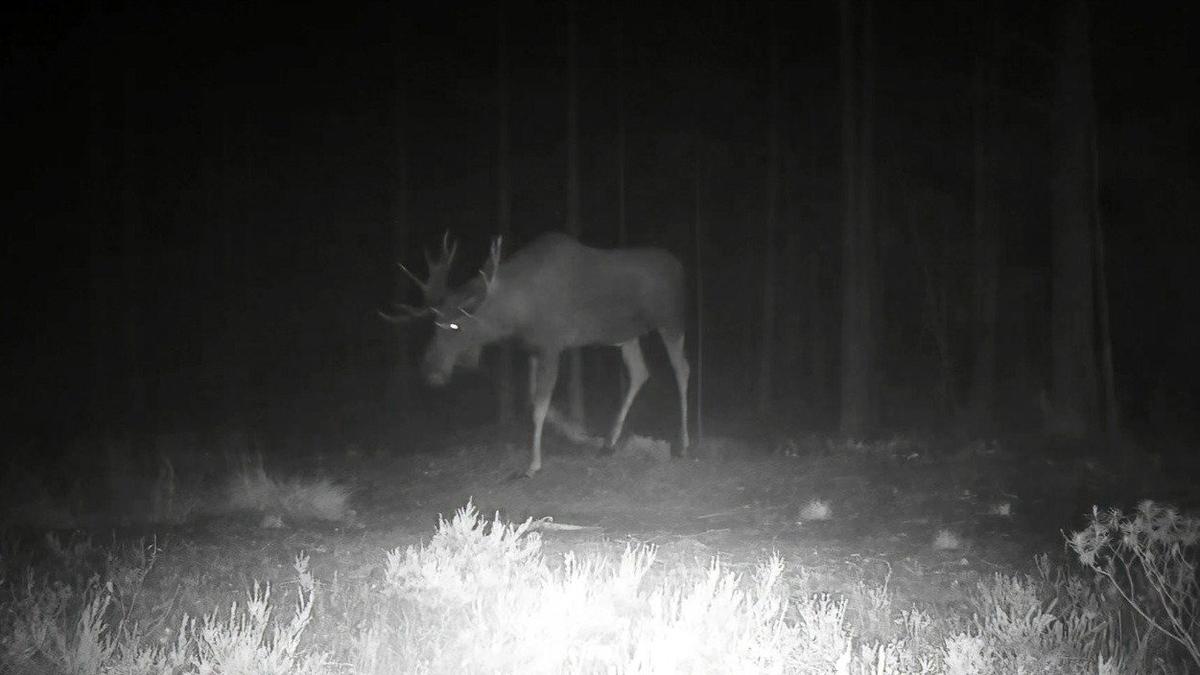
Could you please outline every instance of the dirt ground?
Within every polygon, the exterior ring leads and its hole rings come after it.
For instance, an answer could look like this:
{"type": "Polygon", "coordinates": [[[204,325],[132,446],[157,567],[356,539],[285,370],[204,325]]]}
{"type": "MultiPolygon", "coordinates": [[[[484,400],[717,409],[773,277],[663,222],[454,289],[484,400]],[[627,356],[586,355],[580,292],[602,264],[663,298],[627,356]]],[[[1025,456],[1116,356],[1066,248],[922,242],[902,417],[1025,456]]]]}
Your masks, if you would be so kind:
{"type": "MultiPolygon", "coordinates": [[[[685,459],[670,458],[666,443],[637,437],[611,456],[548,434],[543,471],[533,478],[512,479],[529,463],[524,426],[424,436],[397,434],[375,444],[324,445],[319,453],[264,452],[267,473],[278,480],[321,476],[349,489],[353,515],[340,521],[298,521],[245,513],[199,516],[178,524],[109,525],[56,533],[63,543],[48,547],[69,548],[78,536],[103,546],[152,541],[160,552],[136,595],[144,625],[161,625],[165,641],[181,613],[199,617],[244,598],[256,582],[270,582],[282,598],[295,586],[293,560],[305,552],[320,586],[310,632],[318,644],[346,644],[381,578],[388,551],[428,542],[441,516],[447,518],[470,501],[488,518],[497,512],[503,521],[539,520],[543,555],[554,566],[565,552],[598,553],[615,560],[628,545],[652,544],[658,548],[652,575],[706,567],[715,558],[727,569],[748,573],[774,553],[785,561],[784,584],[797,598],[825,592],[848,599],[846,622],[865,640],[895,637],[895,614],[915,606],[937,617],[971,617],[970,590],[995,573],[1035,573],[1034,555],[1045,553],[1058,562],[1070,560],[1063,534],[1082,527],[1093,507],[1129,509],[1145,498],[1194,509],[1200,502],[1192,477],[1200,473],[1186,454],[1105,454],[1033,440],[960,441],[899,436],[861,444],[813,434],[757,442],[711,433],[685,459]]],[[[190,483],[194,475],[181,464],[176,480],[190,483]]],[[[29,532],[33,542],[49,541],[41,530],[29,532]]],[[[35,568],[39,553],[28,550],[35,568]]]]}
{"type": "MultiPolygon", "coordinates": [[[[542,528],[543,552],[553,565],[565,551],[605,553],[614,559],[630,543],[658,546],[658,566],[664,573],[676,565],[705,566],[715,557],[730,569],[748,571],[775,552],[787,563],[787,580],[798,593],[828,592],[849,597],[848,620],[869,615],[870,589],[886,587],[897,610],[917,606],[936,614],[971,615],[964,591],[995,572],[1033,572],[1035,553],[1067,560],[1064,534],[1081,527],[1092,506],[1129,508],[1145,497],[1168,501],[1190,494],[1181,474],[1142,460],[1135,471],[1115,471],[1107,458],[1010,442],[936,443],[899,437],[871,444],[852,444],[811,436],[768,449],[710,435],[688,459],[670,459],[664,446],[630,446],[607,458],[558,438],[548,441],[544,470],[532,479],[511,479],[528,461],[520,435],[483,431],[431,443],[441,451],[396,456],[388,448],[356,449],[324,460],[327,475],[353,489],[353,523],[285,523],[283,528],[262,529],[258,523],[227,518],[174,533],[186,543],[188,565],[211,559],[231,594],[242,592],[254,579],[287,581],[292,556],[301,548],[311,554],[313,572],[327,583],[370,580],[380,574],[385,551],[421,543],[433,535],[439,515],[447,518],[470,500],[489,518],[496,512],[506,521],[549,518],[555,525],[542,528]]],[[[859,625],[860,634],[871,636],[872,627],[859,625]]]]}

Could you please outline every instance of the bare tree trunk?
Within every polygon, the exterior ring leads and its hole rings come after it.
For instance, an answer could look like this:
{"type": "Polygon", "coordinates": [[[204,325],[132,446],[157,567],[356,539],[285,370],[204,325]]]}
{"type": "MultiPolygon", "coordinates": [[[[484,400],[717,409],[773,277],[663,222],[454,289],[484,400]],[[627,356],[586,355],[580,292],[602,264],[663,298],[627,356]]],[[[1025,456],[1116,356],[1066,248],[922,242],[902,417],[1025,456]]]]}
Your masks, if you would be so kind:
{"type": "MultiPolygon", "coordinates": [[[[254,205],[248,195],[256,194],[260,178],[257,170],[263,165],[252,122],[243,116],[239,126],[241,189],[238,195],[236,222],[240,224],[234,236],[235,288],[234,298],[235,328],[230,340],[237,354],[235,383],[238,391],[237,410],[240,428],[250,435],[257,426],[259,409],[261,404],[260,353],[254,351],[261,342],[255,339],[256,322],[251,319],[256,313],[257,290],[253,278],[257,253],[256,234],[260,229],[253,227],[254,205]]],[[[353,376],[349,366],[349,335],[351,329],[347,322],[335,316],[333,353],[337,356],[335,378],[330,381],[336,398],[331,403],[343,404],[347,390],[346,384],[353,376]]],[[[333,246],[335,252],[341,250],[346,237],[344,226],[338,228],[333,246]]]]}
{"type": "Polygon", "coordinates": [[[214,354],[219,372],[218,376],[220,401],[217,406],[221,424],[227,426],[233,424],[232,417],[237,407],[236,400],[237,393],[233,373],[236,367],[231,338],[233,318],[231,308],[232,298],[234,294],[234,278],[233,243],[231,239],[231,232],[235,215],[231,193],[233,180],[232,151],[233,122],[228,108],[221,108],[219,128],[219,161],[215,177],[218,184],[218,193],[216,197],[217,222],[225,224],[216,234],[220,260],[220,305],[214,309],[214,354]]]}
{"type": "Polygon", "coordinates": [[[843,306],[842,353],[841,432],[850,436],[861,436],[872,428],[876,420],[875,402],[874,345],[873,332],[876,328],[873,307],[876,280],[872,205],[873,193],[873,123],[870,112],[873,95],[873,41],[870,0],[864,3],[862,38],[863,59],[861,84],[854,77],[854,41],[853,20],[849,0],[841,0],[842,37],[841,58],[843,78],[843,163],[845,186],[843,258],[844,302],[843,306]],[[861,85],[861,109],[854,103],[855,84],[861,85]]]}
{"type": "MultiPolygon", "coordinates": [[[[568,56],[567,146],[568,181],[567,192],[567,231],[578,238],[581,233],[579,214],[580,193],[578,119],[578,33],[576,0],[567,0],[568,40],[567,50],[568,56]]],[[[581,348],[568,349],[568,373],[569,413],[573,422],[585,427],[585,411],[582,379],[583,375],[583,362],[581,348]]]]}
{"type": "Polygon", "coordinates": [[[858,195],[861,256],[862,264],[859,271],[862,281],[862,295],[861,303],[864,313],[862,342],[865,371],[863,378],[865,409],[862,417],[866,424],[862,433],[872,430],[878,421],[878,389],[880,384],[876,368],[877,352],[877,336],[883,331],[882,318],[877,312],[878,300],[882,290],[882,281],[879,276],[877,223],[874,215],[875,197],[875,135],[874,102],[876,67],[875,61],[874,0],[863,0],[862,53],[862,91],[859,121],[861,126],[860,134],[858,172],[860,183],[858,195]]]}
{"type": "MultiPolygon", "coordinates": [[[[226,276],[223,233],[216,227],[207,227],[201,232],[209,255],[195,264],[194,273],[208,275],[210,299],[199,306],[197,329],[201,340],[202,382],[208,385],[205,389],[209,425],[221,425],[226,411],[221,400],[227,393],[226,371],[229,367],[224,341],[225,316],[223,300],[228,292],[229,283],[226,276]]],[[[201,183],[204,190],[203,222],[220,223],[229,221],[226,195],[229,179],[228,114],[218,102],[218,94],[204,97],[203,113],[200,117],[201,135],[207,145],[217,150],[200,159],[201,183]]]]}
{"type": "Polygon", "coordinates": [[[842,99],[843,241],[842,248],[842,281],[843,287],[840,427],[843,433],[854,434],[860,432],[861,380],[856,371],[860,338],[855,307],[860,295],[857,281],[858,253],[857,166],[857,115],[855,89],[855,34],[851,0],[839,0],[840,28],[840,60],[842,99]]]}
{"type": "Polygon", "coordinates": [[[821,412],[829,411],[824,402],[831,388],[829,367],[830,355],[830,307],[821,284],[823,276],[823,256],[816,252],[811,252],[805,257],[807,270],[806,287],[807,306],[809,310],[808,335],[808,366],[809,380],[807,390],[816,410],[816,404],[821,412]]]}
{"type": "Polygon", "coordinates": [[[626,201],[626,146],[627,140],[625,104],[624,39],[624,7],[618,2],[616,62],[617,78],[617,137],[616,142],[618,233],[618,245],[623,247],[628,245],[626,201]]]}
{"type": "Polygon", "coordinates": [[[795,268],[785,273],[782,282],[784,300],[779,315],[779,335],[780,355],[777,359],[782,371],[788,374],[787,383],[781,385],[785,390],[780,394],[793,399],[798,397],[803,398],[803,392],[799,390],[809,381],[801,375],[807,362],[809,348],[804,329],[805,322],[811,320],[813,308],[786,300],[805,296],[808,277],[802,270],[804,255],[804,242],[809,238],[802,236],[802,230],[795,229],[782,235],[782,261],[791,261],[795,268]]]}
{"type": "Polygon", "coordinates": [[[134,96],[136,82],[132,62],[128,61],[124,64],[123,83],[122,157],[120,214],[121,220],[122,297],[123,301],[122,314],[123,340],[125,351],[123,360],[126,389],[125,432],[132,435],[146,419],[147,409],[145,371],[143,362],[141,289],[145,287],[141,278],[143,255],[141,238],[143,234],[142,171],[143,155],[142,151],[141,126],[134,121],[142,121],[134,96]]]}
{"type": "MultiPolygon", "coordinates": [[[[501,0],[497,3],[497,88],[498,140],[496,173],[497,187],[497,215],[498,231],[504,242],[511,242],[512,237],[511,218],[510,155],[510,114],[509,73],[506,16],[506,2],[501,0]]],[[[498,366],[496,370],[497,402],[497,421],[501,424],[510,424],[515,416],[515,396],[513,382],[513,349],[506,341],[498,349],[498,366]]]]}
{"type": "MultiPolygon", "coordinates": [[[[624,39],[624,22],[625,16],[623,3],[619,0],[614,3],[617,14],[616,54],[617,88],[617,122],[616,145],[617,195],[617,246],[624,247],[628,245],[626,198],[627,138],[625,104],[624,39]]],[[[626,369],[622,368],[618,376],[617,400],[621,399],[628,384],[628,375],[626,369]]]]}
{"type": "MultiPolygon", "coordinates": [[[[983,432],[993,428],[995,411],[997,345],[996,338],[999,283],[998,270],[998,232],[989,185],[990,157],[990,138],[993,126],[992,101],[987,92],[991,84],[989,77],[991,58],[981,46],[977,52],[973,78],[973,222],[974,292],[973,315],[974,343],[971,385],[971,404],[973,421],[983,432]]],[[[994,4],[990,4],[980,38],[987,33],[994,37],[996,33],[994,4]]]]}
{"type": "Polygon", "coordinates": [[[1099,200],[1100,171],[1099,166],[1098,131],[1093,124],[1093,131],[1091,135],[1093,180],[1092,193],[1094,216],[1096,271],[1095,281],[1097,285],[1099,338],[1101,342],[1101,374],[1103,385],[1105,407],[1104,411],[1109,447],[1114,449],[1120,446],[1120,411],[1115,389],[1108,291],[1104,229],[1099,200]]]}
{"type": "Polygon", "coordinates": [[[1094,212],[1091,136],[1095,133],[1087,8],[1081,0],[1071,1],[1063,15],[1062,42],[1058,55],[1054,111],[1054,168],[1052,210],[1053,231],[1052,344],[1052,431],[1066,436],[1081,437],[1096,429],[1099,411],[1096,360],[1094,262],[1094,212]]]}
{"type": "Polygon", "coordinates": [[[924,283],[922,326],[932,342],[938,361],[936,401],[937,412],[945,418],[952,418],[959,409],[954,380],[956,369],[952,353],[948,291],[950,280],[948,257],[949,226],[947,219],[937,217],[932,202],[928,208],[917,210],[908,220],[914,248],[914,256],[921,271],[924,283]],[[925,223],[942,223],[940,236],[927,238],[942,245],[929,245],[921,231],[925,223]]]}
{"type": "MultiPolygon", "coordinates": [[[[828,255],[825,249],[825,239],[822,235],[814,237],[814,244],[805,258],[807,274],[806,281],[806,305],[809,311],[807,324],[808,368],[809,377],[806,389],[809,400],[820,406],[814,409],[824,413],[832,411],[827,402],[831,391],[831,342],[834,331],[832,322],[834,306],[828,301],[826,290],[823,285],[828,279],[828,255]]],[[[817,106],[809,105],[810,144],[817,148],[822,141],[817,106]]],[[[820,176],[825,169],[817,152],[809,152],[809,168],[810,176],[820,176]]],[[[815,235],[817,231],[815,226],[811,230],[815,235]]]]}
{"type": "Polygon", "coordinates": [[[84,188],[92,223],[89,229],[90,317],[89,325],[92,355],[89,415],[92,428],[98,430],[109,424],[113,416],[111,387],[114,383],[112,317],[114,301],[112,258],[108,250],[108,236],[111,225],[111,211],[106,186],[112,186],[107,177],[111,174],[111,148],[106,145],[104,131],[109,122],[106,114],[111,93],[107,90],[111,82],[106,76],[108,69],[102,67],[100,59],[105,52],[100,36],[104,34],[100,25],[99,2],[91,3],[91,42],[89,46],[89,149],[88,182],[84,188]]]}
{"type": "MultiPolygon", "coordinates": [[[[408,69],[404,51],[401,46],[405,43],[404,27],[408,22],[403,10],[397,9],[393,17],[394,63],[394,158],[395,184],[392,203],[392,260],[405,260],[410,246],[410,227],[408,209],[409,195],[408,98],[409,94],[408,69]]],[[[396,358],[388,373],[385,398],[392,415],[406,416],[413,401],[413,369],[411,361],[411,337],[407,330],[395,330],[394,334],[396,358]]],[[[401,297],[407,285],[407,281],[396,286],[395,297],[401,297]]]]}
{"type": "Polygon", "coordinates": [[[763,235],[763,274],[761,292],[761,303],[762,318],[759,351],[759,374],[757,392],[757,411],[760,416],[768,416],[772,410],[775,336],[776,315],[775,308],[775,245],[775,233],[778,215],[779,181],[779,61],[778,34],[774,2],[770,9],[768,124],[766,192],[766,216],[763,235]]]}
{"type": "Polygon", "coordinates": [[[694,157],[694,269],[693,276],[695,285],[696,321],[697,328],[694,343],[694,371],[692,388],[695,397],[694,416],[696,426],[695,443],[702,443],[704,438],[703,394],[704,372],[703,360],[704,336],[703,311],[704,307],[703,246],[705,239],[705,222],[703,210],[703,197],[706,148],[701,124],[697,123],[694,157]]]}

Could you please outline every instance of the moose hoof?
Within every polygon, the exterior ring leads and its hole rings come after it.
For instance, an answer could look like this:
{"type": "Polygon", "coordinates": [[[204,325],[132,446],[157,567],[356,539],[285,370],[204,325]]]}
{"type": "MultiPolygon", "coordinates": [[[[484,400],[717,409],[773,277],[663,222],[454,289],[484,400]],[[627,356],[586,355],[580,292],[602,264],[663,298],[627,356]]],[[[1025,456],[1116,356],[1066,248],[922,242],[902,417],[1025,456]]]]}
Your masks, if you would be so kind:
{"type": "Polygon", "coordinates": [[[510,481],[523,479],[532,478],[540,471],[540,465],[536,466],[532,465],[523,472],[514,472],[509,479],[510,481]]]}
{"type": "Polygon", "coordinates": [[[596,450],[596,457],[607,457],[612,455],[615,453],[616,449],[615,445],[605,444],[596,450]]]}

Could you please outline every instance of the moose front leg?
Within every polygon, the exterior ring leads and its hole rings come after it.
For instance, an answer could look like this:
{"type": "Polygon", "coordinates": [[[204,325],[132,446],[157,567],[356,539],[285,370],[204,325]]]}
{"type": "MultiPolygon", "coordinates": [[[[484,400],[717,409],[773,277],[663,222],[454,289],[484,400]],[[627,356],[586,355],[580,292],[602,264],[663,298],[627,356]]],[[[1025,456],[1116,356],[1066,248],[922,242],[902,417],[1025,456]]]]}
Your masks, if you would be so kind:
{"type": "Polygon", "coordinates": [[[629,385],[626,391],[606,444],[603,454],[609,454],[614,452],[625,422],[628,413],[640,389],[648,378],[648,372],[638,338],[635,338],[619,345],[623,360],[627,368],[629,379],[629,385]]]}
{"type": "Polygon", "coordinates": [[[554,352],[531,356],[530,361],[530,394],[532,405],[533,431],[530,466],[525,473],[525,477],[532,477],[540,470],[542,462],[541,446],[543,427],[556,383],[559,367],[560,353],[554,352]]]}
{"type": "Polygon", "coordinates": [[[678,448],[672,448],[672,456],[683,457],[687,455],[689,447],[687,404],[688,400],[688,384],[690,373],[690,368],[684,352],[684,334],[678,333],[660,332],[676,378],[679,401],[680,424],[679,443],[678,448]]]}

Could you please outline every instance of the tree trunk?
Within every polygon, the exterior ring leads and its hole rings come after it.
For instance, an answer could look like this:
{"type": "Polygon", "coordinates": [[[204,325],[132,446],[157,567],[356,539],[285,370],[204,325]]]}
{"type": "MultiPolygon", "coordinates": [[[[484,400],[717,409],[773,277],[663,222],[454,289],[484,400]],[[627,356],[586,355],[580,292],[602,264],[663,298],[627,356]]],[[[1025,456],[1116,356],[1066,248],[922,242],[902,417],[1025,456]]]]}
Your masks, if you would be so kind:
{"type": "Polygon", "coordinates": [[[145,287],[141,278],[143,255],[141,238],[143,234],[142,169],[143,156],[141,138],[142,128],[134,122],[143,119],[136,112],[141,108],[134,102],[135,80],[132,63],[126,62],[123,77],[123,100],[121,188],[120,215],[121,219],[122,299],[122,317],[124,356],[123,361],[126,390],[125,409],[125,434],[133,434],[145,423],[147,409],[145,373],[143,359],[141,290],[145,287]]]}
{"type": "Polygon", "coordinates": [[[112,386],[114,379],[112,352],[114,343],[111,318],[114,306],[113,271],[108,237],[111,225],[111,205],[108,197],[112,170],[110,152],[105,131],[110,122],[107,102],[111,99],[109,69],[102,66],[100,59],[105,52],[101,38],[100,13],[98,2],[91,3],[91,42],[88,62],[89,72],[89,143],[88,183],[83,187],[93,225],[89,230],[89,274],[90,278],[89,321],[92,367],[90,386],[89,422],[93,430],[101,430],[114,419],[112,386]]]}
{"type": "MultiPolygon", "coordinates": [[[[617,246],[622,247],[628,246],[626,199],[627,132],[626,127],[625,99],[624,44],[624,6],[618,1],[616,5],[617,19],[616,39],[617,103],[616,161],[617,203],[617,246]]],[[[621,368],[617,380],[618,387],[615,399],[620,401],[628,384],[628,374],[626,368],[621,368]]]]}
{"type": "MultiPolygon", "coordinates": [[[[828,289],[824,286],[828,283],[830,250],[826,243],[826,234],[817,226],[821,219],[815,219],[808,228],[812,235],[805,261],[805,295],[808,314],[806,342],[808,346],[806,366],[804,370],[809,376],[804,387],[808,400],[813,402],[813,411],[825,415],[834,411],[830,395],[833,390],[831,379],[832,342],[835,338],[833,322],[835,304],[828,301],[828,289]]],[[[809,105],[808,110],[809,142],[812,148],[820,147],[824,139],[817,105],[809,105]]],[[[818,152],[809,152],[808,175],[814,177],[822,175],[827,170],[818,152]]]]}
{"type": "Polygon", "coordinates": [[[624,15],[623,6],[618,4],[616,56],[617,86],[617,130],[616,147],[617,191],[617,245],[623,247],[628,245],[626,201],[626,144],[627,140],[625,104],[624,39],[624,15]]]}
{"type": "Polygon", "coordinates": [[[779,56],[777,23],[772,2],[769,23],[769,77],[766,195],[766,215],[763,234],[763,271],[761,291],[761,307],[762,315],[759,351],[759,374],[757,392],[757,413],[765,418],[771,413],[773,393],[773,377],[775,366],[775,275],[775,233],[778,214],[779,176],[779,56]]]}
{"type": "Polygon", "coordinates": [[[1097,286],[1099,339],[1101,347],[1100,369],[1104,395],[1104,414],[1109,447],[1115,450],[1120,444],[1120,409],[1116,394],[1114,367],[1113,362],[1106,254],[1104,227],[1100,205],[1100,173],[1097,125],[1093,124],[1090,142],[1092,153],[1092,200],[1094,212],[1095,260],[1096,269],[1095,280],[1097,286]]]}
{"type": "Polygon", "coordinates": [[[1051,432],[1071,437],[1082,437],[1096,429],[1098,420],[1098,380],[1096,370],[1093,218],[1093,167],[1090,140],[1094,130],[1094,118],[1087,10],[1081,0],[1070,2],[1063,16],[1061,45],[1057,58],[1054,120],[1052,222],[1053,226],[1052,345],[1051,432]]]}
{"type": "Polygon", "coordinates": [[[812,320],[813,308],[798,302],[786,302],[786,300],[805,297],[808,276],[803,267],[804,254],[803,243],[809,238],[802,235],[802,229],[796,229],[782,236],[783,241],[781,245],[782,259],[791,265],[781,281],[784,301],[779,317],[779,336],[780,356],[777,360],[783,372],[789,374],[780,394],[790,399],[805,398],[801,388],[809,381],[801,375],[807,362],[809,347],[805,342],[804,322],[812,320]]]}
{"type": "MultiPolygon", "coordinates": [[[[511,246],[512,233],[511,224],[510,149],[509,119],[510,115],[509,74],[506,16],[506,2],[501,0],[497,4],[497,96],[498,138],[496,173],[497,187],[497,228],[500,236],[511,246]]],[[[500,345],[495,379],[497,390],[497,421],[501,424],[510,424],[515,416],[515,399],[513,373],[513,352],[511,344],[505,342],[500,345]]]]}
{"type": "Polygon", "coordinates": [[[874,100],[876,67],[875,60],[875,39],[873,23],[874,0],[863,0],[862,51],[862,93],[859,119],[860,131],[858,174],[860,185],[858,195],[861,262],[859,270],[862,294],[860,305],[865,315],[862,319],[862,358],[865,366],[862,378],[864,409],[861,415],[864,424],[859,433],[863,434],[873,430],[878,421],[878,374],[876,370],[877,335],[883,331],[882,318],[877,312],[878,298],[881,293],[882,281],[879,276],[877,224],[874,216],[875,192],[874,100]]]}
{"type": "Polygon", "coordinates": [[[829,368],[830,354],[830,309],[825,290],[822,286],[824,256],[815,251],[805,257],[807,270],[806,285],[806,292],[809,321],[807,326],[808,368],[809,378],[807,388],[809,400],[813,402],[814,412],[826,413],[830,410],[826,398],[831,389],[829,368]]]}
{"type": "MultiPolygon", "coordinates": [[[[567,143],[568,184],[567,189],[567,231],[578,238],[582,234],[579,219],[580,184],[579,168],[578,107],[578,34],[576,0],[567,0],[568,40],[567,50],[568,60],[567,143]]],[[[568,378],[569,414],[573,422],[581,426],[586,426],[582,378],[584,373],[581,348],[574,348],[567,351],[568,365],[567,372],[568,378]]]]}
{"type": "MultiPolygon", "coordinates": [[[[409,190],[409,151],[407,139],[408,125],[408,70],[404,52],[400,46],[405,43],[404,28],[407,24],[404,12],[396,10],[394,17],[395,66],[394,131],[394,157],[395,185],[392,203],[391,235],[393,260],[405,260],[410,246],[410,225],[408,216],[409,190]]],[[[403,329],[391,331],[395,341],[394,347],[396,357],[388,372],[385,399],[392,419],[408,414],[413,401],[414,380],[411,359],[411,333],[403,329]]],[[[394,297],[402,298],[407,289],[408,280],[404,279],[395,286],[394,297]]]]}
{"type": "Polygon", "coordinates": [[[704,340],[703,317],[704,302],[703,263],[703,244],[705,240],[705,222],[703,210],[703,195],[706,152],[701,123],[697,122],[694,156],[694,264],[693,275],[695,286],[696,320],[697,328],[694,343],[692,386],[695,401],[693,417],[696,425],[694,443],[702,443],[704,438],[703,389],[704,379],[703,354],[704,340]]]}
{"type": "MultiPolygon", "coordinates": [[[[244,120],[234,121],[226,108],[222,115],[221,138],[221,161],[218,178],[221,182],[218,222],[225,224],[220,228],[221,274],[223,280],[221,305],[217,311],[219,324],[217,331],[220,343],[221,416],[223,424],[233,428],[240,428],[242,411],[241,398],[243,393],[240,383],[243,362],[238,331],[241,315],[239,247],[235,237],[236,230],[243,225],[240,195],[235,192],[234,186],[239,185],[246,177],[235,162],[234,150],[235,138],[239,142],[237,149],[244,153],[246,149],[239,144],[245,138],[241,132],[245,125],[244,120]]],[[[323,362],[319,365],[322,378],[328,371],[327,364],[323,362]]],[[[326,386],[323,379],[320,386],[326,386]]]]}
{"type": "Polygon", "coordinates": [[[873,175],[873,123],[870,112],[873,95],[873,43],[870,0],[864,3],[862,34],[862,78],[859,84],[854,75],[854,33],[849,0],[841,0],[842,43],[841,54],[843,89],[843,166],[845,186],[843,255],[843,290],[841,432],[849,436],[860,437],[870,431],[876,420],[875,404],[874,343],[872,332],[876,329],[873,313],[874,292],[876,284],[874,242],[872,223],[873,175]],[[855,103],[855,84],[861,85],[861,108],[855,103]]]}
{"type": "MultiPolygon", "coordinates": [[[[986,93],[991,83],[988,78],[990,58],[981,48],[977,53],[973,77],[973,222],[974,294],[973,313],[974,343],[971,385],[971,413],[978,430],[986,432],[993,428],[995,412],[997,345],[996,341],[997,303],[999,286],[998,271],[998,232],[989,185],[989,140],[993,124],[991,99],[986,93]]],[[[994,35],[996,31],[994,13],[990,11],[983,31],[994,35]]]]}
{"type": "Polygon", "coordinates": [[[857,283],[858,250],[857,171],[857,117],[855,87],[856,80],[853,18],[851,0],[839,0],[840,36],[840,67],[842,106],[842,160],[843,202],[842,283],[843,287],[840,426],[843,434],[856,434],[860,429],[861,383],[857,372],[860,349],[856,305],[860,294],[857,283]]]}

